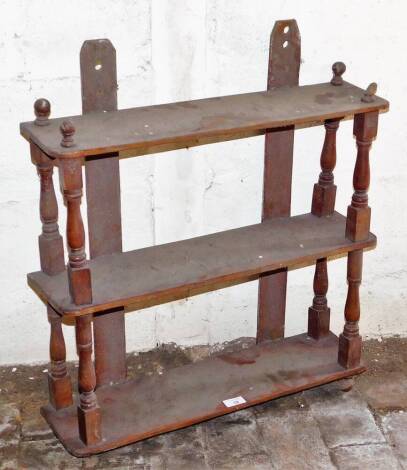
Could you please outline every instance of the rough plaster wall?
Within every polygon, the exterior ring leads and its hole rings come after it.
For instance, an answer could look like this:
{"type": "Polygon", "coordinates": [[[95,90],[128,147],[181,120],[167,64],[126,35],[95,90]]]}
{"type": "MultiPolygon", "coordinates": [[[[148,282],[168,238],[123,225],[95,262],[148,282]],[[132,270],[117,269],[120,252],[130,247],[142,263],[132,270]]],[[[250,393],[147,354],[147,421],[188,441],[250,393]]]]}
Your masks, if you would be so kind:
{"type": "MultiPolygon", "coordinates": [[[[372,229],[379,237],[378,249],[366,255],[362,291],[362,333],[367,336],[407,334],[407,223],[404,204],[407,199],[407,171],[403,149],[407,148],[407,134],[404,123],[407,65],[404,59],[404,18],[407,8],[402,0],[368,2],[357,1],[341,3],[261,0],[225,2],[219,1],[100,0],[63,2],[58,0],[0,0],[0,121],[2,141],[0,148],[0,258],[1,274],[0,363],[47,361],[48,329],[43,305],[26,286],[24,273],[38,269],[37,235],[40,231],[37,205],[39,186],[29,159],[28,146],[18,134],[18,122],[32,119],[32,102],[42,95],[51,100],[54,116],[80,113],[79,52],[83,40],[109,36],[117,50],[120,108],[265,89],[269,34],[275,20],[296,17],[302,36],[301,84],[326,81],[330,78],[330,66],[337,59],[347,63],[346,79],[362,86],[373,80],[379,82],[379,93],[391,101],[391,113],[380,119],[379,138],[372,151],[372,176],[370,202],[373,209],[372,229]]],[[[126,250],[246,225],[260,221],[263,138],[261,137],[121,161],[124,244],[126,250]]],[[[254,336],[256,326],[257,283],[253,282],[127,315],[127,341],[129,350],[150,349],[158,343],[173,341],[185,345],[222,342],[240,336],[254,336]]],[[[313,184],[319,174],[319,156],[323,138],[323,127],[296,132],[292,213],[309,212],[313,184]]],[[[287,335],[305,331],[307,309],[312,299],[312,268],[290,272],[287,312],[287,335]]],[[[352,193],[351,178],[355,157],[351,121],[342,124],[338,133],[338,161],[335,176],[338,187],[337,208],[344,213],[352,193]]],[[[338,333],[343,324],[343,310],[346,291],[346,261],[338,260],[329,265],[330,284],[329,299],[332,312],[332,329],[338,333]]],[[[74,357],[72,328],[66,327],[68,355],[74,357]]],[[[61,230],[65,225],[65,211],[59,198],[61,230]]]]}

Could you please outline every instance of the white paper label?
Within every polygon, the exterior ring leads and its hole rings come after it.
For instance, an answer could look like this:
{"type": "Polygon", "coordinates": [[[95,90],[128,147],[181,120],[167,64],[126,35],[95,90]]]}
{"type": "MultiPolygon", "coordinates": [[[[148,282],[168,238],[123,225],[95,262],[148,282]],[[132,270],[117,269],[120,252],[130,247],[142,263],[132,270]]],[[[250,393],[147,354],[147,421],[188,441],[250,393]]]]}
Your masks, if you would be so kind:
{"type": "Polygon", "coordinates": [[[223,400],[223,404],[227,407],[231,407],[242,404],[246,403],[246,401],[242,396],[238,396],[238,397],[231,398],[229,399],[223,400]]]}

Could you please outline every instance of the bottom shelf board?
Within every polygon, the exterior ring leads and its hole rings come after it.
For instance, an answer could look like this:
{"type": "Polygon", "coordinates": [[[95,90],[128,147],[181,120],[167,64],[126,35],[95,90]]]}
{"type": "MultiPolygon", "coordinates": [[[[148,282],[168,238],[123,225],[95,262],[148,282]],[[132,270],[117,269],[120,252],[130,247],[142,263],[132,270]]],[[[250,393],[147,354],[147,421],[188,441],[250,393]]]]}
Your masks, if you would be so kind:
{"type": "Polygon", "coordinates": [[[102,440],[95,445],[87,446],[79,439],[76,405],[57,411],[49,405],[42,408],[42,414],[68,451],[78,457],[102,452],[166,432],[184,427],[279,397],[363,372],[366,368],[362,366],[346,370],[337,363],[338,338],[331,332],[326,338],[316,341],[304,334],[275,341],[269,341],[238,352],[217,355],[192,364],[168,370],[162,375],[127,381],[123,383],[99,388],[97,394],[102,416],[102,440]],[[222,401],[241,396],[246,402],[228,408],[222,401]]]}

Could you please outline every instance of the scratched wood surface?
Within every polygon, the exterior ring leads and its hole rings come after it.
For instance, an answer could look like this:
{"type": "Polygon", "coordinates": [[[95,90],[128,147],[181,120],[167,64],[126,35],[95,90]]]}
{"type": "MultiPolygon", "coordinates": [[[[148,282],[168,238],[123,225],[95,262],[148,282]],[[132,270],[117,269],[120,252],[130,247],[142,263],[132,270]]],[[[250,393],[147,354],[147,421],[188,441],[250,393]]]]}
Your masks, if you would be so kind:
{"type": "MultiPolygon", "coordinates": [[[[119,156],[116,152],[102,155],[97,158],[88,157],[85,161],[86,191],[90,257],[93,259],[103,255],[122,252],[122,235],[119,156]]],[[[116,53],[115,49],[110,41],[106,39],[86,40],[82,46],[80,54],[82,105],[83,115],[98,111],[117,111],[117,86],[116,53]]],[[[93,324],[96,378],[98,386],[122,380],[126,377],[126,355],[124,311],[116,310],[113,316],[110,310],[94,317],[93,324]]]]}
{"type": "Polygon", "coordinates": [[[111,449],[158,434],[183,427],[304,389],[363,372],[365,368],[361,366],[345,369],[337,363],[338,338],[331,333],[325,339],[318,341],[310,340],[305,334],[273,342],[269,341],[239,352],[219,355],[188,365],[168,370],[163,374],[127,382],[114,386],[98,388],[97,393],[102,412],[102,440],[94,445],[86,446],[79,439],[75,405],[57,412],[48,406],[43,408],[42,413],[64,445],[74,455],[85,456],[111,449]],[[222,400],[241,396],[247,401],[239,406],[226,407],[222,400]]]}
{"type": "MultiPolygon", "coordinates": [[[[284,128],[268,130],[265,135],[262,221],[275,217],[290,216],[294,139],[295,126],[289,126],[284,128]]],[[[301,41],[299,29],[295,20],[277,21],[274,26],[270,37],[269,60],[267,83],[268,90],[278,87],[297,86],[299,81],[299,73],[301,58],[301,41]]],[[[287,281],[287,270],[283,269],[277,272],[259,277],[257,335],[257,342],[284,337],[287,281]]]]}
{"type": "Polygon", "coordinates": [[[171,295],[180,298],[193,295],[195,289],[204,288],[214,290],[223,287],[225,282],[244,282],[256,278],[262,273],[282,268],[311,264],[317,259],[324,257],[345,255],[348,251],[374,247],[376,240],[373,234],[366,241],[352,242],[345,237],[346,218],[335,212],[331,217],[318,217],[308,214],[287,218],[271,219],[263,223],[167,244],[99,257],[88,262],[92,273],[93,304],[77,306],[71,303],[68,293],[65,273],[49,276],[41,272],[32,273],[28,275],[29,284],[40,297],[49,301],[59,312],[69,315],[84,314],[127,305],[138,302],[140,308],[152,301],[156,303],[172,300],[171,295]]]}
{"type": "Polygon", "coordinates": [[[179,147],[184,140],[186,144],[192,140],[201,138],[218,137],[220,141],[225,134],[230,138],[240,133],[249,131],[264,132],[268,129],[292,125],[309,124],[337,117],[348,116],[369,111],[386,110],[389,102],[378,97],[370,104],[360,101],[365,91],[345,81],[342,86],[334,86],[329,83],[296,87],[282,87],[266,91],[212,98],[207,99],[105,112],[97,112],[84,115],[71,117],[75,130],[73,147],[61,147],[61,136],[59,128],[64,118],[50,119],[48,125],[39,126],[31,122],[22,123],[20,129],[25,138],[34,142],[52,157],[81,157],[173,143],[179,147]]]}

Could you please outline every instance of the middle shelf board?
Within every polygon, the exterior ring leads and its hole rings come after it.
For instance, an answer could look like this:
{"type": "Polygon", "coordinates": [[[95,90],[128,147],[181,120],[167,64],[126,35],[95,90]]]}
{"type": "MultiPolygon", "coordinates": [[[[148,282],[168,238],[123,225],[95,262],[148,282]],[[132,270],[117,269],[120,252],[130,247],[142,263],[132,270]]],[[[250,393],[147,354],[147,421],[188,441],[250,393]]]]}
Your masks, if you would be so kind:
{"type": "Polygon", "coordinates": [[[372,248],[376,245],[376,237],[371,233],[366,241],[353,242],[345,238],[346,217],[336,212],[331,216],[317,217],[309,213],[288,218],[276,218],[258,224],[171,243],[115,254],[102,256],[89,261],[92,279],[93,304],[78,306],[71,302],[68,291],[68,280],[66,271],[51,277],[40,271],[28,274],[28,284],[43,300],[49,302],[60,313],[67,316],[88,314],[119,307],[141,308],[197,294],[256,279],[262,274],[285,267],[290,268],[313,264],[318,258],[343,256],[349,251],[372,248]]]}
{"type": "Polygon", "coordinates": [[[133,151],[138,155],[213,142],[240,138],[264,133],[268,129],[277,128],[289,125],[309,125],[329,119],[343,117],[373,111],[386,111],[389,105],[388,101],[376,96],[373,102],[367,103],[361,101],[365,91],[345,81],[342,86],[334,86],[329,83],[301,86],[276,88],[268,91],[210,98],[205,99],[104,112],[97,112],[71,118],[76,129],[74,137],[75,145],[68,148],[61,147],[61,136],[59,128],[64,118],[50,119],[48,125],[38,126],[33,121],[20,124],[21,134],[38,145],[47,154],[52,157],[83,157],[118,152],[128,151],[131,157],[133,151]]]}

